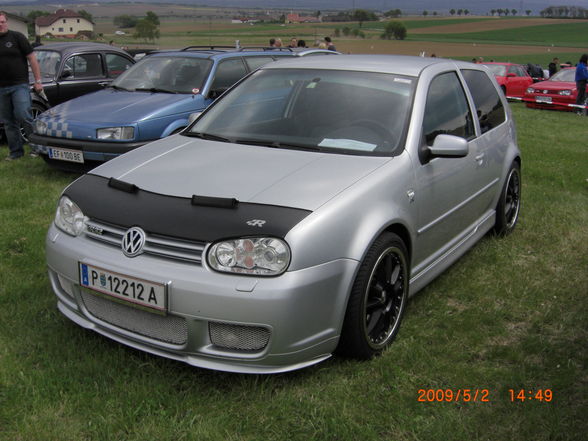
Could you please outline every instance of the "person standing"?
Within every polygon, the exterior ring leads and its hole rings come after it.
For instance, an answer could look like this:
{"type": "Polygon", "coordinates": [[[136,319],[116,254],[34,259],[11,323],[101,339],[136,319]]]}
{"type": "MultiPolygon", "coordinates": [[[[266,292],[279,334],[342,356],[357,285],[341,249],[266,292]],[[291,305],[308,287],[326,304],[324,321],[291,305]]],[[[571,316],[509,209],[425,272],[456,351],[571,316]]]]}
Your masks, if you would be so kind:
{"type": "Polygon", "coordinates": [[[324,37],[325,44],[327,49],[331,51],[336,51],[336,48],[332,42],[331,38],[329,36],[325,36],[327,37],[324,37]]]}
{"type": "Polygon", "coordinates": [[[588,54],[583,54],[580,59],[576,67],[575,79],[576,83],[577,93],[576,104],[581,105],[586,105],[586,88],[588,80],[588,54]]]}
{"type": "Polygon", "coordinates": [[[554,57],[552,61],[552,62],[549,63],[548,67],[549,73],[549,77],[553,76],[558,71],[559,67],[559,59],[556,57],[554,57]]]}
{"type": "Polygon", "coordinates": [[[23,34],[8,29],[8,16],[6,12],[0,10],[0,62],[3,66],[0,70],[0,118],[3,122],[10,153],[6,160],[20,159],[24,154],[23,143],[20,128],[23,123],[29,130],[32,123],[30,90],[28,70],[29,63],[35,79],[34,91],[40,94],[43,90],[39,65],[30,43],[23,34]]]}

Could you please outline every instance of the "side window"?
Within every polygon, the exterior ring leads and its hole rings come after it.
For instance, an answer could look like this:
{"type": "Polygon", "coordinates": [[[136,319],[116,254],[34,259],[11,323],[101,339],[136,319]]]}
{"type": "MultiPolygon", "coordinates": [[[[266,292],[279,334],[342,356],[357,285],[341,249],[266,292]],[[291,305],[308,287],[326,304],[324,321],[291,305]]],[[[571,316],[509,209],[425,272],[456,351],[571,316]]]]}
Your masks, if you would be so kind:
{"type": "Polygon", "coordinates": [[[91,78],[104,76],[100,54],[85,54],[73,56],[66,60],[65,69],[71,71],[73,78],[91,78]]]}
{"type": "Polygon", "coordinates": [[[482,133],[484,133],[494,128],[503,123],[506,119],[505,109],[496,89],[489,78],[484,72],[468,69],[461,72],[472,95],[474,102],[482,133]]]}
{"type": "Polygon", "coordinates": [[[241,58],[234,58],[221,61],[216,71],[216,73],[211,90],[215,91],[220,90],[226,90],[235,83],[247,74],[245,66],[241,58]]]}
{"type": "Polygon", "coordinates": [[[272,57],[258,56],[260,57],[247,57],[246,56],[245,61],[251,71],[253,71],[262,66],[274,60],[272,57]]]}
{"type": "Polygon", "coordinates": [[[122,73],[129,68],[132,64],[129,60],[124,57],[117,54],[112,54],[110,53],[105,55],[108,74],[109,77],[114,78],[118,77],[122,73]]]}
{"type": "Polygon", "coordinates": [[[432,81],[428,92],[423,123],[423,132],[427,146],[432,146],[436,136],[440,134],[447,134],[461,137],[469,140],[475,136],[474,126],[471,114],[465,94],[458,77],[455,72],[449,72],[438,76],[432,81]]]}

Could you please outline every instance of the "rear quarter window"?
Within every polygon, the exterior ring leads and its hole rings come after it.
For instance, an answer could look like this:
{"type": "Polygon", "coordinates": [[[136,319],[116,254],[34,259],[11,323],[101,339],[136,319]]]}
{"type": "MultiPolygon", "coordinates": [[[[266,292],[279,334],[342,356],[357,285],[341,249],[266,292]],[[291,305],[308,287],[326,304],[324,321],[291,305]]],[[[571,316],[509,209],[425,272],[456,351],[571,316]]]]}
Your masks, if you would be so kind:
{"type": "Polygon", "coordinates": [[[482,133],[484,133],[494,128],[503,123],[506,119],[505,110],[497,90],[492,83],[489,77],[483,72],[475,70],[465,69],[461,71],[473,98],[482,133]]]}

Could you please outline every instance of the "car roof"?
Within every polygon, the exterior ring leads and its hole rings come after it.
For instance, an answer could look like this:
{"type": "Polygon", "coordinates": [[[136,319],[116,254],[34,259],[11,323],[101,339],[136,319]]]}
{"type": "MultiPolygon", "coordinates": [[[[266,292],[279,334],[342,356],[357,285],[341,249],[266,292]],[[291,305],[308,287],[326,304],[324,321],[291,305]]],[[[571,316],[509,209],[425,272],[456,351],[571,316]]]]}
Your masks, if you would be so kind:
{"type": "Polygon", "coordinates": [[[283,60],[278,63],[273,63],[262,66],[262,69],[278,69],[289,68],[312,69],[320,69],[390,73],[409,76],[419,76],[422,71],[429,66],[434,65],[446,65],[450,68],[461,67],[473,68],[477,65],[471,63],[441,58],[397,55],[340,55],[336,56],[328,56],[294,57],[283,60]]]}
{"type": "Polygon", "coordinates": [[[50,50],[57,51],[64,54],[83,52],[90,52],[98,50],[103,51],[107,51],[121,53],[129,56],[129,54],[123,50],[115,46],[101,43],[83,42],[57,42],[55,43],[49,43],[36,47],[35,50],[50,50]]]}
{"type": "Polygon", "coordinates": [[[480,64],[489,65],[509,65],[522,66],[522,65],[518,63],[504,62],[484,62],[480,64]]]}
{"type": "Polygon", "coordinates": [[[276,48],[261,46],[254,46],[237,48],[233,46],[189,46],[185,48],[173,50],[161,50],[147,54],[151,57],[156,56],[183,56],[199,58],[220,59],[232,57],[237,55],[244,56],[274,56],[272,55],[285,56],[290,55],[303,56],[307,54],[325,54],[327,55],[338,54],[338,52],[329,51],[325,49],[301,48],[276,48]]]}

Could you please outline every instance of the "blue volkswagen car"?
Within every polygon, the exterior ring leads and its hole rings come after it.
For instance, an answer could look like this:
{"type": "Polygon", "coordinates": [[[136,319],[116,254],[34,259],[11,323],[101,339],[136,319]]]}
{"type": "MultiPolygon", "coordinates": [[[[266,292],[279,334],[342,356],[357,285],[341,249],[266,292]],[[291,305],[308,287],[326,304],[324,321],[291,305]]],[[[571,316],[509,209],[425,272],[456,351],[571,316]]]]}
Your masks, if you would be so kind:
{"type": "Polygon", "coordinates": [[[330,55],[334,52],[323,50],[269,50],[262,48],[218,48],[193,46],[177,51],[163,51],[149,55],[121,75],[103,90],[74,99],[52,108],[38,116],[30,140],[32,147],[51,165],[68,170],[86,170],[126,152],[152,141],[179,132],[187,126],[191,116],[201,112],[226,90],[250,72],[267,63],[286,57],[306,55],[330,55]]]}

